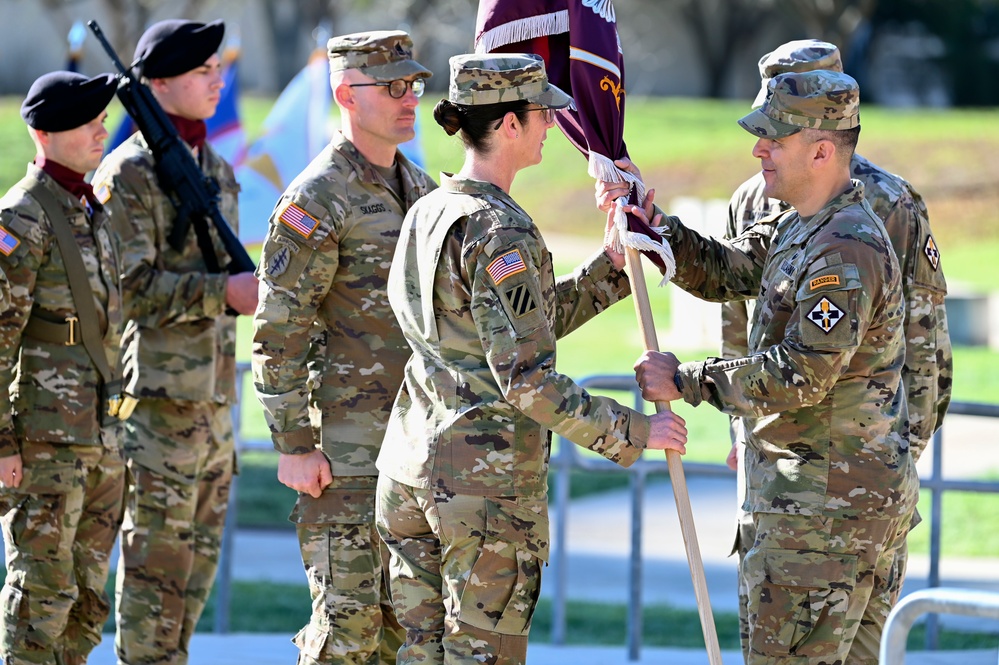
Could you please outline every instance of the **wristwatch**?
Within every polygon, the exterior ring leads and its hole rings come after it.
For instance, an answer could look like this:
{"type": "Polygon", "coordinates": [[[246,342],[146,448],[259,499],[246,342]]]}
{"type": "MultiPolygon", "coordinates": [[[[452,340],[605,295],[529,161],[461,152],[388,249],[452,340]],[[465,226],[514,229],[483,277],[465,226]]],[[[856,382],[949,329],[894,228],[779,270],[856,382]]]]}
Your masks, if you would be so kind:
{"type": "Polygon", "coordinates": [[[683,388],[682,377],[681,373],[678,369],[673,378],[674,384],[679,392],[683,394],[683,388]]]}

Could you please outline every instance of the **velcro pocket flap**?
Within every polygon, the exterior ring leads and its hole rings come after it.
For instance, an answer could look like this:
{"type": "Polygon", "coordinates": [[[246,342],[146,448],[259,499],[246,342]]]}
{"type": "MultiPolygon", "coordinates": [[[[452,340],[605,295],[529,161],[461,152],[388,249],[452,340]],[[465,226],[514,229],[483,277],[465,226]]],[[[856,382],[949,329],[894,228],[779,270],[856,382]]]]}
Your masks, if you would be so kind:
{"type": "Polygon", "coordinates": [[[767,577],[772,583],[784,587],[815,588],[838,588],[852,591],[855,584],[857,568],[857,559],[855,555],[819,552],[801,552],[790,550],[766,550],[764,558],[764,570],[767,577]]]}
{"type": "Polygon", "coordinates": [[[357,524],[374,523],[375,490],[365,489],[326,489],[318,499],[309,495],[300,493],[296,504],[288,518],[291,522],[299,524],[357,524]]]}
{"type": "Polygon", "coordinates": [[[26,494],[65,494],[71,491],[76,482],[77,474],[76,464],[71,462],[47,462],[39,465],[25,464],[22,469],[22,479],[20,484],[15,492],[26,494]]]}
{"type": "Polygon", "coordinates": [[[850,290],[862,288],[862,284],[857,266],[853,264],[838,264],[811,271],[800,283],[796,294],[796,300],[800,302],[810,298],[819,293],[850,290]]]}

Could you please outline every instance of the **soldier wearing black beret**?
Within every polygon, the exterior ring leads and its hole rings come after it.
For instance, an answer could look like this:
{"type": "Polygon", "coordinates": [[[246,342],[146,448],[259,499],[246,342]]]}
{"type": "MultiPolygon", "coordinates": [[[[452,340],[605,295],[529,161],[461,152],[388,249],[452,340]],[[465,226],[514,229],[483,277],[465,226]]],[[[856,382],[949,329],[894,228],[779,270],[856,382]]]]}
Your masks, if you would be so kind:
{"type": "MultiPolygon", "coordinates": [[[[230,407],[235,398],[235,319],[226,309],[249,315],[256,306],[257,281],[252,273],[232,275],[212,270],[192,225],[179,251],[168,243],[178,212],[158,179],[154,156],[140,133],[118,146],[103,162],[94,177],[123,210],[122,239],[123,278],[128,324],[122,345],[123,355],[131,361],[124,374],[128,392],[140,399],[123,437],[130,475],[121,542],[116,601],[118,659],[121,664],[186,662],[190,640],[215,580],[235,456],[230,407]]],[[[148,28],[137,44],[133,65],[190,148],[204,175],[217,183],[220,190],[219,210],[235,232],[238,228],[237,185],[233,169],[206,141],[205,120],[214,115],[223,85],[218,51],[224,35],[224,23],[165,20],[148,28]]],[[[217,266],[231,262],[213,225],[207,225],[217,266]]]]}
{"type": "Polygon", "coordinates": [[[125,466],[119,439],[120,371],[117,361],[123,321],[117,256],[110,219],[83,175],[97,167],[103,153],[105,109],[117,89],[114,77],[106,73],[92,78],[62,70],[41,76],[31,87],[20,109],[37,152],[24,177],[0,199],[0,270],[11,286],[0,306],[0,520],[7,549],[5,582],[0,598],[0,654],[6,663],[84,663],[99,640],[111,606],[105,589],[109,557],[122,516],[125,466]]]}

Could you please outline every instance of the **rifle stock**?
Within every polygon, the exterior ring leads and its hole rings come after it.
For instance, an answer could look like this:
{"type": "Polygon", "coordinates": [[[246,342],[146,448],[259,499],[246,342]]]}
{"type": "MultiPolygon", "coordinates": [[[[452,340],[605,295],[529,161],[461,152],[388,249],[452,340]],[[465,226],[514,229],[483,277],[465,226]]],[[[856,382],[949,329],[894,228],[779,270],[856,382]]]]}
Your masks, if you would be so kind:
{"type": "Polygon", "coordinates": [[[210,272],[219,272],[219,262],[207,232],[207,221],[211,220],[231,260],[225,268],[230,274],[255,271],[255,265],[218,208],[219,189],[216,183],[205,176],[171,121],[148,88],[123,64],[96,21],[90,20],[88,25],[111,59],[118,71],[119,84],[116,95],[143,135],[155,158],[157,174],[160,184],[170,197],[178,213],[167,241],[175,250],[182,251],[191,223],[195,225],[200,247],[210,272]]]}

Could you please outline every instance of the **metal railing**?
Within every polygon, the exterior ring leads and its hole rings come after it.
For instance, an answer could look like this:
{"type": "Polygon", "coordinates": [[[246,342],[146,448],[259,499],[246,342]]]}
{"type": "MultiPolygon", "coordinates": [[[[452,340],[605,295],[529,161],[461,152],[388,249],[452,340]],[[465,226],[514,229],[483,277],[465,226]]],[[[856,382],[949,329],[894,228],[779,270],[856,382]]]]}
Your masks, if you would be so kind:
{"type": "MultiPolygon", "coordinates": [[[[558,448],[550,463],[556,480],[552,501],[552,560],[554,571],[553,593],[552,642],[556,645],[565,644],[566,638],[568,584],[566,546],[571,473],[575,469],[590,472],[628,474],[631,499],[631,526],[627,614],[628,624],[627,644],[629,660],[639,660],[642,638],[642,593],[643,579],[642,540],[645,484],[649,473],[667,473],[666,459],[655,460],[643,458],[627,470],[602,458],[584,457],[577,446],[558,436],[558,448]]],[[[931,477],[921,479],[921,489],[931,491],[929,587],[940,587],[942,495],[949,491],[999,493],[999,482],[943,479],[942,474],[943,433],[947,430],[945,419],[944,427],[934,435],[931,477]]],[[[216,633],[228,633],[231,589],[233,539],[237,517],[238,475],[233,480],[216,585],[217,600],[214,627],[216,633]]],[[[643,410],[645,403],[632,375],[607,376],[599,375],[585,378],[578,383],[587,389],[631,393],[635,410],[643,410]]],[[[233,407],[237,450],[273,450],[269,440],[244,440],[241,435],[242,388],[249,365],[241,362],[237,369],[237,400],[233,407]]],[[[954,402],[950,406],[948,414],[993,418],[999,418],[999,405],[954,402]]],[[[684,462],[687,477],[730,477],[735,475],[726,465],[684,462]]],[[[939,628],[934,613],[927,618],[926,646],[930,651],[937,649],[939,628]]]]}
{"type": "MultiPolygon", "coordinates": [[[[567,552],[566,543],[571,472],[575,469],[586,471],[629,474],[629,488],[631,495],[631,527],[627,613],[628,620],[627,647],[629,661],[639,660],[642,637],[642,592],[643,564],[641,548],[645,481],[650,472],[667,472],[666,459],[656,460],[644,458],[626,470],[602,458],[591,458],[580,455],[578,447],[559,436],[557,453],[552,457],[552,468],[556,481],[552,505],[553,538],[552,561],[554,572],[552,642],[559,646],[566,641],[567,569],[567,552]]],[[[942,496],[947,491],[999,493],[999,482],[944,479],[942,475],[943,438],[948,425],[945,418],[943,427],[935,434],[932,449],[932,475],[921,480],[921,489],[931,491],[929,587],[940,587],[942,496]]],[[[635,410],[643,410],[645,403],[632,375],[622,376],[591,376],[578,383],[588,389],[626,392],[632,394],[635,410]]],[[[999,418],[999,405],[957,402],[950,405],[948,414],[993,418],[999,418]]],[[[683,462],[686,477],[709,477],[732,476],[733,472],[725,465],[683,462]]],[[[926,649],[937,650],[939,638],[939,628],[935,613],[927,616],[926,649]]]]}
{"type": "Polygon", "coordinates": [[[990,592],[939,587],[914,592],[901,599],[891,612],[886,622],[880,645],[879,665],[904,665],[907,640],[909,631],[917,619],[924,614],[953,614],[999,620],[999,594],[990,592]]]}

